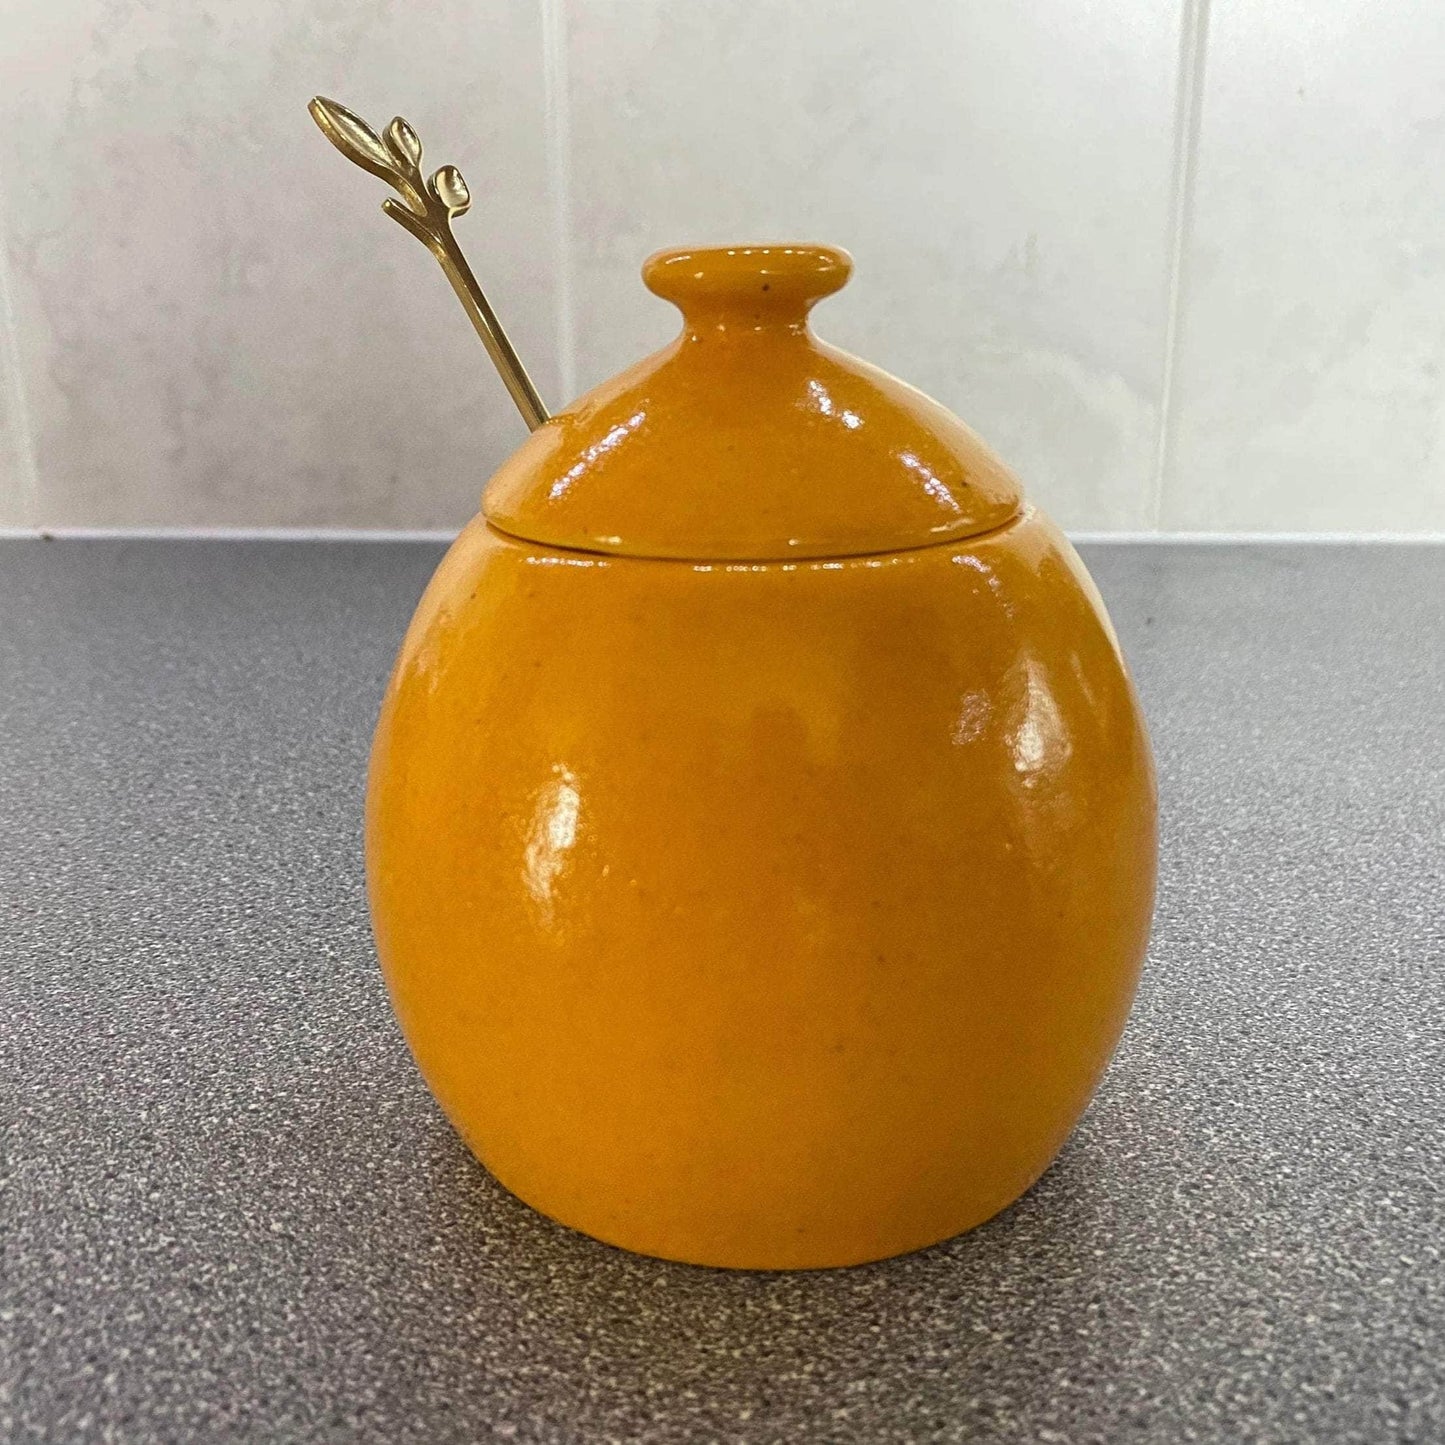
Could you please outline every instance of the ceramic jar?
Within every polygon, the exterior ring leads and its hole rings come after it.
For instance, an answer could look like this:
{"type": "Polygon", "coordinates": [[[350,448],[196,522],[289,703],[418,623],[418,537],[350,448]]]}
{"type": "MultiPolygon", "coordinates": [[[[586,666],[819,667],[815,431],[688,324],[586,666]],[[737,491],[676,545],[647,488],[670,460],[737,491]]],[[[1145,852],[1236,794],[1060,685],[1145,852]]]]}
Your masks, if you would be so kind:
{"type": "Polygon", "coordinates": [[[978,1225],[1019,1196],[1044,1171],[1083,1111],[1123,1028],[1146,944],[1155,877],[1155,795],[1150,752],[1138,705],[1104,609],[1077,555],[979,439],[937,402],[814,337],[807,311],[849,276],[844,252],[805,245],[663,252],[645,265],[646,285],[683,310],[679,339],[545,422],[489,482],[482,510],[441,562],[406,637],[377,726],[368,797],[368,880],[381,960],[397,1013],[424,1076],[462,1137],[502,1183],[552,1218],[628,1249],[708,1265],[795,1268],[853,1264],[918,1248],[978,1225]]]}

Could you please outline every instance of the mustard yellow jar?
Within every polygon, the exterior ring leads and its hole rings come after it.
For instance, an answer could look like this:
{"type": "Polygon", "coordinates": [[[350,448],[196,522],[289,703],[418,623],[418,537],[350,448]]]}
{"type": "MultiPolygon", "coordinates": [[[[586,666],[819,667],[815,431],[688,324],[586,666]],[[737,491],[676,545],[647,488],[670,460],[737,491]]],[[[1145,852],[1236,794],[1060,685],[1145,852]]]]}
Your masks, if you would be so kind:
{"type": "Polygon", "coordinates": [[[807,310],[848,278],[846,254],[814,245],[665,252],[646,263],[646,284],[684,312],[678,340],[544,423],[490,481],[482,509],[439,566],[407,634],[377,726],[368,797],[368,884],[382,965],[406,1038],[444,1110],[485,1166],[523,1199],[561,1222],[631,1250],[708,1265],[800,1269],[877,1260],[967,1231],[1017,1198],[1047,1167],[1086,1105],[1124,1025],[1146,943],[1155,877],[1155,784],[1142,718],[1102,604],[1072,549],[968,428],[920,393],[813,337],[807,310]]]}

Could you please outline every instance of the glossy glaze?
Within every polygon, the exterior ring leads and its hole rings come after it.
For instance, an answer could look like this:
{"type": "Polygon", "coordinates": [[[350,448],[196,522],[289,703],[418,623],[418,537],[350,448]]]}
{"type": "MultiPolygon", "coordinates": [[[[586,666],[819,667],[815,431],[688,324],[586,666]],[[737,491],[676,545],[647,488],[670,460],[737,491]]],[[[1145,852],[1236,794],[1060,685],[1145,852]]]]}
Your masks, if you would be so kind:
{"type": "MultiPolygon", "coordinates": [[[[522,541],[477,518],[448,553],[413,619],[377,727],[368,804],[368,876],[381,959],[399,1017],[429,1085],[478,1156],[520,1197],[561,1221],[631,1249],[715,1266],[818,1267],[882,1258],[971,1228],[1017,1197],[1047,1166],[1086,1104],[1126,1018],[1150,924],[1155,858],[1153,770],[1139,712],[1100,601],[1068,544],[1003,481],[963,489],[974,535],[925,546],[933,494],[897,456],[934,415],[849,361],[866,424],[827,431],[893,437],[883,448],[815,447],[821,425],[762,384],[750,433],[729,413],[721,428],[751,441],[728,492],[685,468],[682,437],[715,461],[728,453],[697,409],[711,373],[718,397],[744,397],[736,345],[738,284],[759,256],[739,249],[712,263],[651,262],[654,289],[679,292],[689,318],[682,345],[545,426],[488,490],[487,511],[516,527],[617,528],[607,551],[563,550],[553,535],[522,541]],[[791,519],[782,539],[807,550],[833,525],[814,495],[833,498],[865,555],[782,560],[752,514],[791,519]],[[617,398],[647,387],[649,430],[606,448],[617,398]],[[646,501],[667,475],[692,502],[654,531],[646,501]],[[664,561],[618,550],[662,551],[674,537],[746,556],[664,561]],[[591,509],[571,510],[573,483],[596,480],[591,509]],[[887,516],[869,510],[872,484],[891,497],[887,516]],[[789,456],[796,465],[781,475],[755,463],[789,456]],[[668,456],[649,463],[648,435],[668,456]]],[[[834,397],[833,356],[808,339],[799,310],[843,268],[818,248],[790,248],[782,290],[793,320],[749,332],[761,377],[817,371],[834,397]]],[[[963,428],[953,478],[994,476],[963,428]]]]}
{"type": "Polygon", "coordinates": [[[806,324],[813,303],[842,286],[852,266],[847,254],[832,248],[795,246],[662,252],[643,267],[648,287],[683,309],[685,326],[675,342],[602,386],[537,431],[492,478],[483,504],[488,519],[511,535],[563,547],[637,556],[721,560],[837,556],[910,547],[967,536],[1006,522],[1021,506],[1018,484],[979,438],[945,408],[886,373],[817,340],[806,324]]]}

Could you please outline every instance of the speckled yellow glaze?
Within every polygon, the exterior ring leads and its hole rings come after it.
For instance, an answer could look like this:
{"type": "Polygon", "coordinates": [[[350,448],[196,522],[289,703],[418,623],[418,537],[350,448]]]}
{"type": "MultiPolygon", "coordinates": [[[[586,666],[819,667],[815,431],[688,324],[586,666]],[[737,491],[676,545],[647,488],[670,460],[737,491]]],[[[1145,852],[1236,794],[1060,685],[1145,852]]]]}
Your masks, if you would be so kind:
{"type": "Polygon", "coordinates": [[[915,392],[810,338],[805,306],[847,275],[842,253],[796,246],[653,259],[648,282],[685,308],[680,342],[544,426],[503,470],[429,586],[405,641],[377,727],[368,804],[369,886],[381,958],[399,1018],[427,1081],[469,1145],[506,1186],[553,1218],[629,1249],[713,1266],[801,1268],[857,1263],[907,1251],[971,1228],[1011,1202],[1043,1172],[1083,1110],[1124,1025],[1148,933],[1155,869],[1154,787],[1143,722],[1100,601],[1072,550],[969,431],[915,392]]]}

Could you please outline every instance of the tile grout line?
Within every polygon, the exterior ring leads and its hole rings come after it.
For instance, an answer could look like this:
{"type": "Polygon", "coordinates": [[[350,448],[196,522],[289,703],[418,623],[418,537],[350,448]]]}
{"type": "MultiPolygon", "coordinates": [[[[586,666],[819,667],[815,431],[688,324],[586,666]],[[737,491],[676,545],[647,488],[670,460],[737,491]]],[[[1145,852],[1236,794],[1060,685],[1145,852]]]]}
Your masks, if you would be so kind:
{"type": "Polygon", "coordinates": [[[20,514],[28,524],[38,524],[40,512],[40,483],[33,428],[22,368],[10,273],[7,216],[3,178],[0,178],[0,389],[8,403],[9,422],[13,425],[20,470],[20,514]]]}
{"type": "Polygon", "coordinates": [[[1191,237],[1210,16],[1210,0],[1181,0],[1171,191],[1168,216],[1168,244],[1164,334],[1158,421],[1153,470],[1148,501],[1148,524],[1154,531],[1162,528],[1166,479],[1173,452],[1176,371],[1181,341],[1181,315],[1186,255],[1191,237]]]}
{"type": "Polygon", "coordinates": [[[571,91],[568,57],[568,25],[567,0],[541,0],[544,83],[545,148],[552,213],[559,385],[562,391],[561,406],[573,400],[577,389],[577,359],[571,241],[572,217],[571,91]]]}

